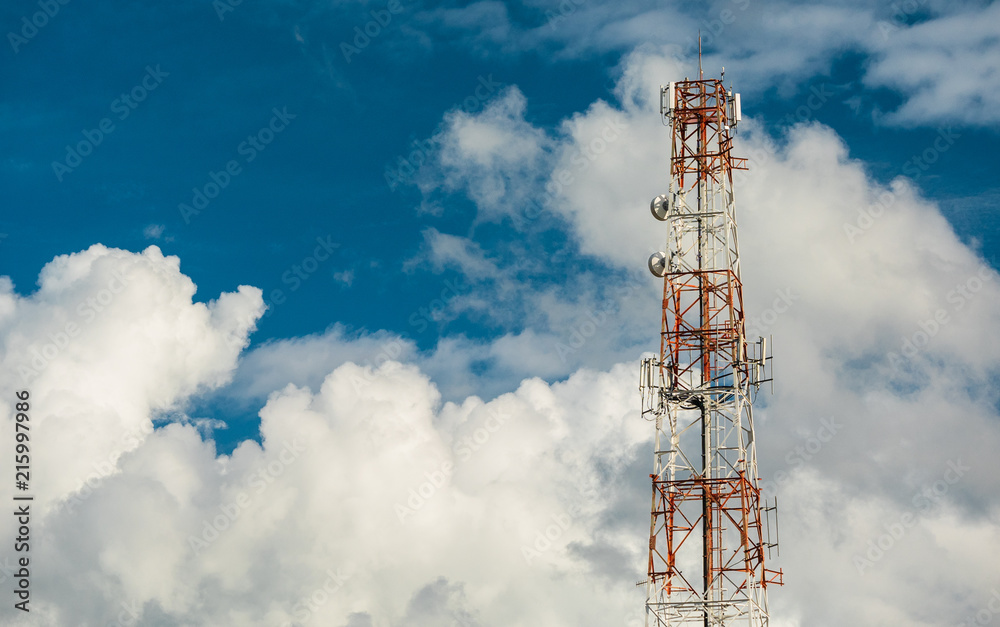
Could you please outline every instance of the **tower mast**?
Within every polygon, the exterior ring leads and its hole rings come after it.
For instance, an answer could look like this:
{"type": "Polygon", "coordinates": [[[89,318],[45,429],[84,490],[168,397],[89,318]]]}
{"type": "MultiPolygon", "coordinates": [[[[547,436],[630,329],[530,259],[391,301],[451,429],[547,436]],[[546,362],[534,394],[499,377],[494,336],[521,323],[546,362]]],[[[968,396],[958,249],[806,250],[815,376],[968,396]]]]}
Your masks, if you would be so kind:
{"type": "Polygon", "coordinates": [[[752,408],[757,389],[764,379],[769,358],[763,337],[750,345],[746,339],[732,172],[746,167],[746,160],[731,156],[731,132],[741,118],[739,94],[726,91],[721,79],[703,79],[699,40],[699,79],[674,82],[661,87],[661,115],[672,130],[669,191],[652,200],[651,212],[667,226],[667,249],[650,257],[649,270],[664,281],[660,356],[643,360],[640,381],[644,417],[655,423],[655,440],[646,606],[646,626],[764,626],[768,625],[767,584],[781,584],[781,572],[764,568],[764,549],[777,546],[766,539],[763,515],[774,508],[761,508],[752,408]]]}

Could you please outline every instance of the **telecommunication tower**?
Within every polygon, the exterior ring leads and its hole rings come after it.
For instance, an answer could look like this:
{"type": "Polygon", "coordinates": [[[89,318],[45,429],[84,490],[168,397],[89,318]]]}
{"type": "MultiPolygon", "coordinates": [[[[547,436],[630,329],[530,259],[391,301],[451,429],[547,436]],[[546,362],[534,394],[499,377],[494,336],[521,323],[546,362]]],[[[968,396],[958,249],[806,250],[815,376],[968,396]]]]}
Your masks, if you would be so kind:
{"type": "Polygon", "coordinates": [[[770,516],[777,507],[762,507],[756,456],[752,403],[761,382],[770,381],[767,343],[763,337],[749,343],[746,337],[732,171],[746,168],[746,159],[731,156],[732,134],[741,117],[740,95],[725,89],[722,79],[705,79],[699,67],[699,79],[674,82],[661,87],[661,118],[672,131],[669,190],[651,201],[651,213],[666,226],[667,249],[649,257],[649,270],[664,281],[660,356],[642,361],[640,380],[644,418],[655,422],[655,447],[647,579],[646,627],[697,625],[702,627],[735,625],[764,626],[768,625],[767,585],[782,583],[782,572],[764,568],[765,552],[777,546],[770,541],[770,516]]]}

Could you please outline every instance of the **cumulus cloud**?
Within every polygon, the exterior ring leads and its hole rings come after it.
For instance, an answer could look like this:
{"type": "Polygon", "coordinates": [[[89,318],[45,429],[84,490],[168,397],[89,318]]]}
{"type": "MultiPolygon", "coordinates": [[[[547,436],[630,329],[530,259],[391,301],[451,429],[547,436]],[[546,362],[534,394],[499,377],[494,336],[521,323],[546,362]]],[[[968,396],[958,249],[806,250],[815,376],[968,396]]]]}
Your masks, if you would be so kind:
{"type": "MultiPolygon", "coordinates": [[[[194,284],[179,271],[179,260],[152,247],[138,254],[98,246],[58,258],[43,268],[36,293],[22,297],[7,280],[2,298],[5,378],[31,390],[34,466],[39,475],[33,522],[34,595],[30,619],[8,606],[1,611],[6,625],[184,624],[188,625],[431,624],[448,617],[474,624],[516,621],[518,616],[548,616],[551,598],[592,597],[591,611],[612,621],[628,603],[597,601],[588,558],[575,547],[593,544],[595,527],[605,528],[605,543],[631,555],[634,535],[602,521],[635,447],[648,436],[630,403],[633,363],[606,373],[580,372],[561,385],[528,379],[515,391],[487,403],[474,396],[444,404],[434,384],[416,368],[385,358],[372,367],[351,364],[385,338],[353,337],[338,330],[326,337],[327,352],[291,344],[263,345],[241,366],[259,374],[239,391],[251,397],[270,387],[261,415],[260,443],[248,441],[221,457],[195,425],[174,421],[154,429],[151,420],[181,413],[189,396],[227,383],[262,307],[260,291],[248,287],[206,303],[193,302],[194,284]],[[299,361],[301,375],[324,372],[313,389],[283,384],[297,372],[274,373],[263,366],[299,361]]],[[[13,405],[5,402],[3,422],[12,433],[13,405]]],[[[2,534],[9,546],[14,542],[9,527],[2,534]]]]}
{"type": "MultiPolygon", "coordinates": [[[[353,333],[335,325],[323,335],[270,342],[238,358],[263,308],[260,291],[246,286],[205,303],[194,302],[195,285],[156,247],[133,253],[98,246],[53,260],[41,272],[37,292],[22,296],[7,279],[0,282],[0,336],[6,385],[0,420],[12,434],[14,388],[31,389],[38,495],[33,558],[38,574],[30,621],[8,605],[0,610],[5,625],[106,625],[130,619],[156,625],[412,625],[621,624],[641,618],[642,592],[630,584],[643,577],[652,427],[639,417],[635,358],[568,373],[543,346],[552,329],[544,324],[484,341],[453,337],[422,354],[413,339],[383,332],[353,333]],[[260,441],[243,441],[227,456],[182,416],[187,398],[232,382],[224,393],[260,411],[260,441]],[[474,366],[483,355],[509,366],[496,393],[484,394],[474,366]],[[533,367],[559,382],[528,376],[533,367]]],[[[803,124],[778,141],[746,122],[736,151],[752,159],[737,185],[745,291],[753,329],[776,338],[776,394],[757,404],[759,458],[766,493],[780,496],[785,588],[771,590],[775,625],[937,624],[987,608],[1000,519],[996,379],[1000,277],[957,239],[938,210],[903,179],[877,184],[831,129],[803,124]]],[[[621,275],[662,243],[646,207],[666,183],[666,131],[657,122],[655,89],[680,67],[674,59],[646,50],[631,57],[621,75],[618,105],[599,101],[547,133],[525,119],[529,103],[513,91],[481,116],[454,115],[444,129],[441,176],[492,218],[502,210],[491,192],[544,203],[568,225],[574,246],[621,275]],[[523,180],[519,159],[546,166],[523,180]]],[[[429,249],[441,265],[506,279],[507,265],[470,239],[438,233],[429,249]]],[[[569,320],[581,293],[517,282],[539,320],[569,320]]],[[[650,317],[640,305],[623,316],[624,336],[657,334],[655,294],[650,317]]],[[[497,292],[470,287],[462,297],[492,299],[497,292]]],[[[0,542],[13,545],[10,528],[0,530],[0,542]]]]}
{"type": "Polygon", "coordinates": [[[138,254],[95,245],[81,253],[59,256],[42,269],[35,292],[27,296],[18,295],[8,281],[4,287],[2,328],[3,356],[1,367],[11,399],[14,386],[30,390],[38,408],[34,415],[40,439],[34,460],[42,467],[59,468],[59,472],[41,473],[40,506],[46,509],[76,490],[97,464],[114,463],[118,456],[136,445],[154,416],[177,410],[183,399],[226,383],[262,309],[259,289],[244,286],[207,303],[193,303],[195,285],[179,271],[179,258],[163,256],[155,245],[138,254]],[[124,443],[119,435],[134,434],[124,443]]]}
{"type": "MultiPolygon", "coordinates": [[[[107,625],[123,612],[133,612],[141,624],[217,625],[434,624],[449,617],[470,624],[507,624],[541,615],[547,624],[577,624],[585,614],[613,621],[630,605],[624,593],[601,596],[588,559],[575,548],[594,543],[594,528],[604,528],[603,542],[637,560],[634,530],[642,528],[642,519],[630,520],[633,529],[606,520],[616,487],[628,477],[620,471],[648,435],[630,402],[634,363],[605,373],[583,372],[555,386],[536,379],[488,403],[472,396],[459,403],[442,403],[435,386],[416,368],[388,360],[376,369],[347,363],[330,372],[316,391],[290,385],[273,393],[261,411],[261,444],[245,441],[228,456],[219,456],[191,425],[171,424],[144,434],[136,446],[116,459],[116,471],[36,522],[35,563],[42,576],[35,585],[35,619],[25,622],[12,608],[3,610],[6,624],[107,625]],[[554,612],[551,599],[590,598],[573,611],[554,612]]],[[[35,401],[40,413],[48,398],[40,390],[35,401]]]]}
{"type": "MultiPolygon", "coordinates": [[[[939,624],[947,616],[974,609],[974,598],[988,599],[991,590],[972,575],[954,578],[935,567],[966,554],[958,548],[962,535],[996,534],[1000,501],[995,478],[1000,472],[992,452],[1000,444],[994,382],[1000,349],[994,329],[1000,321],[1000,276],[958,238],[935,205],[922,198],[908,179],[900,177],[886,185],[875,182],[834,131],[817,124],[799,125],[781,140],[770,137],[749,119],[744,121],[735,153],[750,157],[750,171],[736,174],[747,314],[751,331],[775,337],[777,379],[776,397],[762,396],[758,410],[761,470],[769,494],[797,500],[782,525],[790,587],[772,595],[779,617],[804,624],[877,624],[873,616],[910,624],[939,624]],[[947,590],[963,600],[938,604],[926,614],[914,610],[912,593],[894,585],[922,560],[929,572],[918,584],[928,591],[947,590]],[[850,608],[837,606],[837,597],[865,587],[864,602],[850,608]],[[816,542],[831,547],[823,569],[816,570],[811,547],[816,542]],[[818,522],[830,510],[850,513],[833,524],[818,522]],[[840,587],[821,586],[821,577],[837,571],[840,587]],[[916,512],[902,533],[894,523],[912,509],[916,512]],[[956,467],[972,467],[951,483],[956,467]],[[895,548],[870,550],[869,540],[895,548]]],[[[533,185],[537,197],[549,193],[546,206],[564,216],[581,251],[620,268],[641,266],[647,253],[661,246],[647,209],[649,199],[666,186],[668,131],[657,125],[657,85],[677,78],[678,62],[646,49],[630,57],[618,86],[619,105],[598,102],[565,122],[549,138],[551,161],[547,185],[533,185]],[[623,128],[621,142],[600,141],[602,128],[623,128]]],[[[972,559],[969,571],[980,573],[980,561],[972,559]]],[[[638,318],[625,318],[624,324],[643,324],[638,318]]]]}

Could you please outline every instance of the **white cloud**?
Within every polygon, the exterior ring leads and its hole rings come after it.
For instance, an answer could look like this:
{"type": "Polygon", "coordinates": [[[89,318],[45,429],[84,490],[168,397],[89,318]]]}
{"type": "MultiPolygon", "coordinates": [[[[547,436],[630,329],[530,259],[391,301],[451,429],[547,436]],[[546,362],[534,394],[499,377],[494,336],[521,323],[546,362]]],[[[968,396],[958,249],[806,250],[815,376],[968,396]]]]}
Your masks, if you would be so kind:
{"type": "Polygon", "coordinates": [[[350,287],[353,283],[355,277],[355,273],[353,269],[349,269],[339,272],[335,272],[333,275],[334,280],[345,285],[345,286],[350,287]]]}
{"type": "Polygon", "coordinates": [[[174,410],[190,395],[225,384],[262,308],[259,289],[242,286],[235,293],[225,293],[209,303],[192,303],[195,285],[179,271],[179,258],[165,256],[153,245],[139,255],[95,245],[85,251],[57,257],[41,270],[38,290],[27,297],[11,292],[9,281],[2,296],[4,316],[2,327],[3,359],[0,363],[9,391],[14,387],[29,389],[35,402],[34,423],[41,429],[34,462],[43,468],[59,468],[59,472],[41,472],[39,508],[46,508],[76,489],[98,464],[111,462],[136,444],[153,415],[174,410]],[[120,434],[136,434],[123,443],[120,434]]]}
{"type": "Polygon", "coordinates": [[[525,97],[516,87],[507,87],[479,113],[473,115],[460,110],[454,110],[446,115],[443,130],[434,140],[441,146],[438,154],[440,178],[421,179],[421,188],[428,191],[441,187],[447,190],[465,189],[471,198],[480,205],[482,219],[496,220],[521,208],[527,200],[522,187],[525,180],[533,180],[546,157],[546,138],[545,133],[524,121],[525,97]]]}
{"type": "Polygon", "coordinates": [[[267,342],[254,348],[243,357],[232,385],[225,392],[233,401],[249,406],[266,399],[269,394],[290,384],[318,389],[325,376],[336,368],[348,362],[379,367],[386,361],[412,361],[416,352],[413,343],[393,334],[382,332],[369,334],[348,332],[342,325],[334,325],[321,335],[267,342]]]}
{"type": "Polygon", "coordinates": [[[160,239],[165,231],[165,225],[159,224],[149,224],[143,229],[143,234],[146,239],[160,239]]]}
{"type": "Polygon", "coordinates": [[[422,254],[404,263],[404,269],[412,269],[425,260],[430,262],[433,269],[438,272],[447,267],[454,267],[461,271],[463,275],[475,280],[479,280],[487,278],[496,278],[499,274],[495,264],[488,259],[480,246],[475,242],[469,239],[442,233],[433,227],[425,230],[423,234],[427,250],[422,254]]]}
{"type": "Polygon", "coordinates": [[[476,41],[484,40],[493,43],[504,42],[510,35],[511,27],[505,3],[494,0],[481,0],[464,7],[447,9],[441,8],[428,12],[422,18],[436,22],[449,29],[475,33],[471,40],[476,41]]]}
{"type": "Polygon", "coordinates": [[[878,40],[872,65],[865,76],[865,83],[874,87],[889,87],[907,95],[899,109],[888,114],[887,120],[893,123],[912,125],[919,124],[957,122],[973,126],[993,126],[1000,120],[1000,79],[995,70],[1000,60],[1000,5],[991,3],[977,10],[969,10],[907,27],[893,26],[884,29],[884,42],[878,40]]]}
{"type": "Polygon", "coordinates": [[[589,56],[595,52],[604,53],[615,50],[628,49],[648,41],[667,42],[677,45],[688,44],[696,35],[698,28],[695,19],[679,10],[664,6],[651,10],[648,4],[639,2],[607,3],[573,2],[551,2],[544,12],[546,19],[543,24],[526,30],[518,43],[526,49],[554,48],[553,56],[557,59],[569,59],[589,56]],[[682,33],[693,33],[689,38],[682,33]]]}
{"type": "Polygon", "coordinates": [[[548,57],[559,60],[587,58],[614,52],[627,54],[656,42],[684,58],[688,70],[674,78],[697,74],[697,32],[702,32],[705,70],[715,73],[723,66],[739,81],[736,88],[748,95],[761,94],[775,88],[784,96],[793,96],[805,79],[830,72],[837,60],[850,51],[870,56],[862,78],[865,86],[891,88],[903,98],[902,106],[878,119],[886,123],[907,125],[957,123],[979,126],[995,126],[1000,84],[992,69],[1000,56],[998,7],[992,3],[921,0],[879,3],[862,0],[847,2],[754,2],[750,0],[718,0],[683,9],[660,6],[652,10],[646,2],[634,0],[610,4],[567,0],[559,2],[525,2],[524,13],[534,18],[511,21],[507,11],[495,22],[503,25],[484,31],[479,20],[495,2],[481,2],[458,12],[441,11],[424,14],[429,25],[468,31],[476,48],[491,40],[506,53],[545,50],[548,57]]]}
{"type": "Polygon", "coordinates": [[[612,285],[598,286],[602,278],[590,272],[568,279],[566,285],[538,286],[527,280],[519,280],[509,266],[504,266],[499,280],[482,283],[460,277],[445,280],[407,315],[408,327],[397,334],[384,332],[349,332],[340,325],[334,325],[323,334],[272,341],[252,349],[242,359],[232,384],[223,391],[227,403],[247,410],[288,383],[316,389],[326,373],[347,362],[376,367],[391,359],[415,364],[431,377],[447,400],[460,401],[471,394],[492,397],[514,389],[525,378],[539,376],[549,380],[563,379],[587,364],[606,368],[657,347],[655,336],[635,332],[658,318],[656,282],[650,277],[616,279],[612,285]],[[487,338],[476,338],[450,332],[450,325],[465,316],[483,325],[511,329],[487,338]],[[429,348],[417,350],[417,343],[427,344],[428,333],[439,339],[429,348]]]}
{"type": "MultiPolygon", "coordinates": [[[[623,624],[639,615],[645,547],[651,427],[639,418],[634,358],[599,371],[562,364],[544,344],[600,298],[598,290],[565,290],[512,281],[532,314],[524,330],[484,342],[451,337],[423,355],[411,340],[383,332],[353,334],[336,325],[321,336],[270,342],[235,361],[263,308],[259,290],[243,287],[206,304],[192,302],[196,286],[154,246],[139,254],[96,246],[46,265],[34,295],[18,296],[8,280],[0,281],[0,337],[6,386],[0,424],[11,433],[13,388],[23,375],[32,391],[39,501],[33,554],[37,575],[31,620],[0,607],[5,625],[107,625],[133,607],[144,624],[220,625],[419,625],[458,620],[475,625],[623,624]],[[152,417],[182,410],[188,397],[236,377],[226,394],[261,409],[261,445],[249,440],[221,457],[190,423],[150,430],[152,417]],[[502,379],[503,394],[484,402],[488,378],[502,379]],[[554,378],[577,371],[556,384],[527,376],[534,369],[554,378]],[[495,364],[478,379],[473,365],[488,358],[495,364]]],[[[781,496],[782,561],[788,587],[770,589],[775,625],[939,624],[984,609],[990,598],[1000,516],[996,391],[1000,278],[958,240],[938,211],[901,178],[886,188],[872,181],[838,136],[820,125],[799,126],[778,144],[746,122],[736,151],[753,159],[737,190],[748,313],[775,338],[777,394],[762,397],[756,411],[762,476],[781,496]],[[889,547],[869,558],[869,540],[889,547]],[[926,511],[918,496],[935,495],[926,511]],[[908,512],[914,523],[896,532],[908,512]]],[[[613,268],[642,268],[648,250],[660,243],[647,201],[664,186],[666,134],[648,97],[677,63],[648,51],[633,56],[623,72],[621,108],[599,101],[547,136],[524,119],[525,100],[511,91],[487,117],[451,116],[444,172],[491,216],[501,209],[485,189],[537,201],[565,169],[573,178],[548,189],[547,205],[564,217],[581,249],[613,268]],[[521,157],[546,166],[533,184],[521,182],[521,157]],[[600,136],[606,144],[594,160],[585,155],[600,136]],[[605,128],[621,128],[617,139],[603,138],[605,128]]],[[[626,327],[587,341],[604,360],[637,333],[655,339],[659,319],[642,302],[602,324],[626,327]]],[[[439,234],[438,260],[476,273],[481,263],[507,281],[507,269],[470,239],[439,234]]],[[[495,282],[440,298],[443,307],[496,298],[495,282]]],[[[0,541],[11,547],[10,528],[0,530],[0,541]]]]}
{"type": "MultiPolygon", "coordinates": [[[[782,520],[789,587],[772,592],[778,616],[812,625],[900,623],[933,625],[972,608],[972,597],[989,598],[990,588],[974,575],[954,577],[937,566],[969,558],[955,543],[964,534],[997,534],[1000,466],[991,451],[1000,446],[1000,431],[993,383],[999,369],[1000,341],[992,331],[1000,322],[1000,276],[959,240],[936,206],[922,198],[905,177],[884,186],[873,181],[837,135],[822,125],[799,125],[779,144],[746,119],[735,152],[751,158],[751,171],[736,175],[747,312],[760,332],[775,336],[777,395],[758,406],[761,472],[781,493],[783,503],[797,499],[782,520]],[[922,490],[939,482],[952,462],[976,468],[951,487],[935,512],[920,519],[905,543],[861,577],[853,560],[880,524],[890,524],[922,490]],[[953,520],[959,529],[928,544],[914,540],[953,520]],[[951,603],[939,601],[922,614],[915,609],[917,598],[932,595],[962,599],[951,603]],[[821,585],[812,575],[816,563],[837,576],[838,586],[821,585]],[[866,522],[854,519],[855,498],[880,512],[866,522]],[[928,574],[904,591],[893,583],[906,579],[918,563],[928,574]],[[799,490],[810,472],[825,477],[812,494],[799,490]],[[863,603],[847,608],[836,600],[864,588],[863,603]],[[852,515],[833,524],[813,524],[838,508],[852,515]],[[819,441],[824,419],[839,425],[832,440],[819,441]],[[829,546],[829,554],[816,562],[811,546],[829,546]]],[[[676,78],[678,64],[647,49],[630,57],[618,88],[620,108],[599,101],[566,122],[549,140],[553,158],[546,205],[565,216],[581,250],[621,268],[642,267],[647,253],[663,244],[647,209],[649,199],[665,187],[669,131],[658,125],[656,86],[676,78]],[[603,128],[623,127],[621,141],[607,142],[598,158],[585,157],[603,128]]],[[[559,295],[545,309],[554,310],[569,300],[559,295]]],[[[546,194],[529,181],[523,185],[538,197],[546,194]]],[[[618,318],[628,326],[643,324],[639,318],[618,318]]],[[[979,560],[971,560],[970,573],[980,573],[979,560]]],[[[477,174],[467,171],[470,189],[477,174]]]]}
{"type": "MultiPolygon", "coordinates": [[[[604,595],[573,547],[591,543],[624,466],[647,434],[630,403],[634,364],[605,373],[581,372],[560,385],[529,379],[515,392],[486,403],[476,397],[442,405],[436,388],[416,368],[386,361],[376,370],[347,363],[335,369],[314,393],[291,385],[271,395],[261,413],[262,446],[246,441],[229,456],[219,456],[192,426],[173,424],[149,434],[114,462],[118,469],[62,508],[37,518],[33,562],[39,574],[32,608],[52,625],[106,625],[125,607],[136,608],[142,624],[339,625],[368,618],[373,625],[431,624],[445,616],[469,618],[479,624],[509,624],[538,615],[551,625],[576,625],[585,614],[613,621],[630,605],[627,594],[604,595]],[[577,598],[577,608],[554,612],[551,600],[577,598]]],[[[0,611],[7,625],[31,624],[8,607],[0,611]]],[[[34,395],[39,417],[50,397],[40,389],[34,395]]],[[[62,380],[61,388],[68,391],[87,384],[77,377],[62,380]]],[[[112,441],[119,429],[101,426],[102,440],[112,441]]],[[[627,553],[635,550],[626,537],[612,537],[627,553]]],[[[66,464],[40,459],[35,464],[63,470],[66,464]]],[[[76,429],[101,427],[88,417],[76,429]]],[[[138,324],[151,314],[132,311],[138,324]]]]}

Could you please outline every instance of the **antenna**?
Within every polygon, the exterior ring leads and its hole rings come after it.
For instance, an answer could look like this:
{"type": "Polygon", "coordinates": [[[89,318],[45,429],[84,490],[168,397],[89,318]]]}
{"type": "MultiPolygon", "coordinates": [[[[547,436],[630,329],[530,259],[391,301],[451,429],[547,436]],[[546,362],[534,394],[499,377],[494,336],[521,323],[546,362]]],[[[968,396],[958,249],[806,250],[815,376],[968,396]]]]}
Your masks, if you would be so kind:
{"type": "Polygon", "coordinates": [[[704,80],[704,77],[702,67],[702,42],[700,28],[698,34],[698,47],[699,69],[699,80],[704,80]]]}
{"type": "Polygon", "coordinates": [[[648,259],[649,271],[663,283],[662,313],[656,327],[660,330],[660,355],[642,362],[641,375],[642,417],[655,425],[649,548],[646,576],[646,626],[666,627],[768,627],[767,587],[783,582],[783,571],[767,568],[771,548],[778,549],[776,507],[762,503],[752,406],[760,383],[767,381],[769,340],[747,344],[732,171],[746,169],[748,160],[732,155],[732,133],[741,116],[738,94],[726,90],[721,78],[703,78],[701,36],[699,32],[699,80],[676,81],[661,87],[661,115],[671,120],[669,183],[666,192],[653,199],[649,209],[666,233],[666,248],[648,259]]]}

